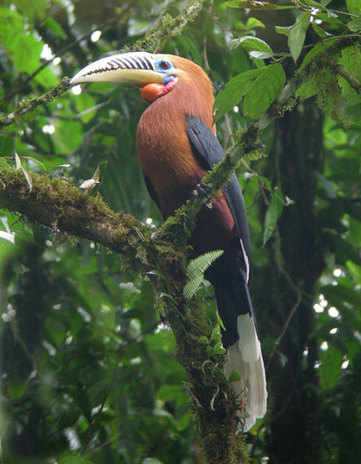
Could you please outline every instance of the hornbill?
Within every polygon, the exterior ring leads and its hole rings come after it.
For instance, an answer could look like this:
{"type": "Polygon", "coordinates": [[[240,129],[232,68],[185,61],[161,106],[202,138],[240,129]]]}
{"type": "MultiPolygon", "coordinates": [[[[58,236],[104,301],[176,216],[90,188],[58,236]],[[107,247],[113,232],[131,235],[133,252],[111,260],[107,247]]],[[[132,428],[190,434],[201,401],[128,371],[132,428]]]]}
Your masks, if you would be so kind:
{"type": "MultiPolygon", "coordinates": [[[[144,173],[146,184],[151,197],[157,204],[164,218],[169,216],[190,197],[208,170],[223,159],[224,152],[216,136],[216,131],[213,121],[213,89],[211,81],[201,67],[182,57],[163,54],[152,54],[145,52],[131,52],[108,56],[88,65],[73,77],[72,84],[91,82],[115,82],[126,85],[135,85],[141,88],[141,96],[150,104],[141,116],[137,130],[136,142],[139,161],[144,173]]],[[[250,267],[250,239],[243,197],[235,174],[214,200],[210,208],[206,206],[199,212],[191,243],[197,255],[213,250],[224,250],[223,254],[206,270],[206,277],[214,287],[219,313],[223,322],[222,340],[227,352],[225,371],[227,377],[234,370],[238,371],[240,380],[231,383],[236,393],[242,395],[244,432],[249,430],[258,418],[263,417],[266,411],[267,392],[264,367],[260,344],[255,327],[255,319],[248,287],[250,267]]]]}

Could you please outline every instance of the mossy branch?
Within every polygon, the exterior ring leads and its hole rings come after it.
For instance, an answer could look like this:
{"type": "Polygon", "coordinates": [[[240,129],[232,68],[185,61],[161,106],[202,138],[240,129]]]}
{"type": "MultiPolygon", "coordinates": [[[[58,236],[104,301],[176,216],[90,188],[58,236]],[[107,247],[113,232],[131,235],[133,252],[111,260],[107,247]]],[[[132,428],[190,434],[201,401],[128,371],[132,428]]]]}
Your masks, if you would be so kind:
{"type": "Polygon", "coordinates": [[[224,159],[203,177],[201,186],[194,191],[194,195],[170,217],[164,222],[159,231],[159,237],[166,238],[170,232],[176,238],[180,245],[185,245],[188,241],[196,223],[196,216],[204,205],[209,204],[220,193],[220,189],[226,184],[234,172],[238,170],[242,165],[244,157],[260,157],[262,153],[262,147],[257,138],[258,132],[256,126],[250,126],[250,128],[242,134],[239,141],[228,150],[224,159]]]}
{"type": "Polygon", "coordinates": [[[30,220],[61,231],[97,242],[112,250],[122,254],[135,268],[146,267],[150,268],[151,264],[146,259],[146,251],[149,247],[149,236],[151,229],[127,213],[114,213],[99,196],[93,197],[60,178],[52,179],[48,176],[31,173],[31,189],[21,169],[2,167],[0,171],[0,207],[14,212],[19,212],[30,220]]]}
{"type": "MultiPolygon", "coordinates": [[[[167,38],[176,36],[181,34],[184,28],[190,23],[196,19],[207,1],[203,0],[194,1],[190,0],[185,6],[181,14],[173,18],[169,14],[164,14],[160,16],[159,24],[155,27],[141,39],[131,46],[123,46],[119,52],[135,51],[138,50],[151,52],[155,52],[162,48],[162,42],[167,38]]],[[[0,118],[0,128],[8,126],[15,122],[18,118],[35,109],[41,105],[45,105],[52,101],[70,88],[71,86],[69,78],[65,77],[60,84],[47,92],[42,96],[29,99],[25,99],[18,104],[14,111],[5,116],[0,118]]],[[[48,64],[44,64],[35,71],[25,82],[29,81],[48,64]]],[[[81,39],[74,42],[59,52],[59,54],[64,53],[81,39]]],[[[130,8],[132,1],[124,8],[124,12],[130,8]]]]}
{"type": "Polygon", "coordinates": [[[22,170],[8,167],[0,169],[0,207],[23,214],[27,218],[52,228],[94,241],[122,255],[125,264],[145,275],[151,270],[155,269],[167,279],[157,279],[155,283],[159,294],[163,295],[161,303],[163,312],[173,331],[177,342],[178,358],[189,375],[189,386],[193,399],[193,407],[199,420],[200,430],[206,456],[209,464],[226,464],[247,462],[240,439],[236,434],[239,421],[237,415],[238,401],[223,373],[223,356],[214,350],[214,343],[211,339],[211,332],[201,300],[196,297],[187,302],[183,295],[183,289],[187,279],[185,271],[187,260],[187,250],[177,244],[177,239],[172,233],[168,233],[169,240],[151,239],[151,229],[129,214],[113,212],[99,196],[93,197],[59,178],[52,179],[45,175],[31,174],[31,190],[22,170]]]}
{"type": "Polygon", "coordinates": [[[24,99],[16,108],[13,112],[9,114],[5,117],[0,118],[0,127],[8,126],[15,122],[18,118],[36,109],[38,106],[47,104],[55,99],[70,88],[71,86],[69,78],[65,77],[60,83],[60,84],[50,90],[41,96],[30,99],[24,99]]]}
{"type": "Polygon", "coordinates": [[[141,51],[158,52],[161,47],[162,42],[168,38],[178,36],[188,24],[195,20],[201,11],[207,0],[197,0],[199,1],[189,0],[183,9],[182,13],[175,17],[173,17],[168,14],[162,14],[156,27],[146,34],[144,38],[140,39],[130,47],[127,46],[122,48],[121,51],[135,51],[139,50],[141,51]]]}
{"type": "Polygon", "coordinates": [[[353,89],[360,94],[361,94],[361,82],[334,59],[330,56],[328,54],[328,61],[327,61],[331,68],[348,82],[353,89]]]}
{"type": "MultiPolygon", "coordinates": [[[[204,179],[209,188],[191,200],[185,208],[181,208],[155,238],[151,239],[152,230],[129,214],[113,212],[99,196],[94,197],[78,189],[62,179],[31,174],[31,188],[22,170],[8,167],[0,169],[0,207],[20,213],[30,220],[67,233],[96,242],[122,255],[125,264],[146,276],[154,268],[167,279],[157,278],[154,283],[157,289],[163,312],[173,331],[177,342],[177,357],[189,375],[189,386],[193,399],[193,408],[198,418],[205,456],[209,464],[231,464],[248,462],[239,437],[236,433],[239,421],[237,415],[239,404],[229,383],[224,377],[223,368],[224,357],[215,351],[203,305],[198,297],[186,302],[182,293],[187,279],[185,271],[189,247],[184,246],[188,241],[198,211],[218,193],[219,189],[227,180],[237,165],[239,157],[231,155],[204,179]],[[179,240],[179,227],[183,228],[188,225],[184,241],[179,240]],[[171,221],[176,228],[168,227],[171,221]]],[[[147,35],[143,41],[137,42],[135,47],[152,51],[159,48],[163,39],[170,35],[178,35],[185,26],[197,16],[206,2],[188,2],[181,15],[175,18],[163,17],[158,29],[147,35]]],[[[13,113],[0,120],[0,126],[7,126],[15,122],[17,118],[52,100],[71,87],[67,78],[61,84],[41,97],[22,102],[13,113]]],[[[247,144],[243,137],[241,153],[248,151],[247,144]]]]}

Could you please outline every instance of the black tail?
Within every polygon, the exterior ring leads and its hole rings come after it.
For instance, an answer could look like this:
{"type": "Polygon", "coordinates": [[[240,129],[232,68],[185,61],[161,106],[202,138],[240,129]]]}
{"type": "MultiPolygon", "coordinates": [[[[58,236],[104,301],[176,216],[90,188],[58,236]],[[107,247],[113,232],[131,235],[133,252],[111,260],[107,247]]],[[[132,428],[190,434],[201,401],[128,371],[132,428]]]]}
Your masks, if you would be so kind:
{"type": "Polygon", "coordinates": [[[238,372],[240,380],[232,383],[233,390],[242,397],[243,402],[245,399],[243,432],[249,430],[258,418],[262,418],[266,412],[267,396],[265,372],[260,343],[257,335],[252,306],[245,275],[240,271],[235,275],[230,268],[221,274],[213,269],[212,275],[210,279],[215,289],[218,309],[225,328],[221,331],[224,346],[227,350],[227,359],[225,367],[225,373],[228,378],[233,370],[238,372]]]}

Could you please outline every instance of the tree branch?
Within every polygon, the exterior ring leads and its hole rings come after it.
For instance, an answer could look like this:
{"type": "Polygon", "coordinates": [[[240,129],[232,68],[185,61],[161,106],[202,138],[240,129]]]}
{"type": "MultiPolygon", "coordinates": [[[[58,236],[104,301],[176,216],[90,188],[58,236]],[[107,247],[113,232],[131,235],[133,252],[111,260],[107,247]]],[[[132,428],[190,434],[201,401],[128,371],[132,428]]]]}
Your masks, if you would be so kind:
{"type": "Polygon", "coordinates": [[[62,56],[68,51],[76,45],[82,41],[87,39],[91,36],[93,32],[102,28],[102,32],[110,27],[115,24],[121,24],[119,23],[124,22],[129,18],[125,15],[129,10],[136,2],[136,0],[132,0],[122,7],[118,13],[114,16],[110,18],[102,24],[97,25],[92,27],[89,31],[83,34],[74,40],[63,47],[55,53],[53,58],[43,63],[18,86],[11,94],[6,96],[6,100],[8,101],[16,95],[20,93],[29,83],[32,80],[43,70],[49,66],[57,57],[62,56]]]}
{"type": "MultiPolygon", "coordinates": [[[[187,280],[185,271],[190,248],[187,244],[194,226],[196,216],[202,206],[213,199],[238,165],[240,154],[251,151],[256,145],[254,134],[250,129],[242,138],[241,143],[203,180],[210,187],[192,199],[161,227],[159,233],[151,240],[151,234],[154,230],[146,226],[129,214],[113,212],[99,196],[93,197],[71,185],[63,179],[31,174],[31,190],[22,170],[13,168],[1,168],[0,173],[0,207],[23,214],[30,220],[98,243],[122,255],[124,264],[146,276],[151,270],[156,269],[161,276],[153,282],[158,292],[162,312],[172,329],[177,343],[177,357],[188,373],[190,390],[193,400],[193,408],[198,418],[204,452],[209,464],[245,463],[246,459],[240,436],[235,435],[239,424],[239,402],[223,372],[224,356],[216,350],[203,305],[199,297],[186,302],[182,291],[187,280]]],[[[136,43],[136,47],[144,49],[158,48],[171,29],[175,36],[192,20],[197,16],[205,1],[188,2],[182,14],[175,18],[164,17],[158,30],[147,35],[143,42],[136,43]]],[[[70,87],[68,79],[64,79],[61,84],[41,97],[20,104],[16,110],[0,121],[0,126],[8,126],[25,114],[57,97],[70,87]]]]}
{"type": "Polygon", "coordinates": [[[361,94],[361,83],[348,71],[340,64],[334,59],[330,56],[328,55],[327,61],[328,63],[331,67],[335,71],[347,81],[354,90],[360,94],[361,94]]]}
{"type": "MultiPolygon", "coordinates": [[[[138,50],[154,52],[159,50],[162,41],[171,36],[173,37],[179,35],[186,26],[196,18],[201,11],[205,3],[205,0],[194,1],[190,0],[184,8],[183,12],[174,18],[166,14],[161,15],[159,25],[146,34],[144,38],[137,40],[131,47],[127,46],[122,47],[118,52],[124,52],[132,50],[138,50]]],[[[71,87],[69,79],[65,77],[60,84],[41,96],[31,99],[24,99],[16,108],[13,112],[4,117],[0,118],[0,128],[10,125],[16,121],[18,117],[32,111],[40,105],[47,104],[63,93],[71,87]]],[[[45,63],[36,70],[26,79],[25,83],[28,83],[39,72],[47,66],[50,62],[45,63]]],[[[58,52],[57,55],[64,53],[84,38],[84,35],[58,52]]],[[[126,11],[131,7],[133,2],[131,2],[124,7],[122,11],[126,11]]],[[[89,36],[88,32],[85,37],[89,36]]],[[[113,19],[108,22],[113,22],[113,19]]]]}
{"type": "Polygon", "coordinates": [[[206,192],[188,201],[189,209],[180,208],[167,226],[153,239],[149,238],[153,229],[146,226],[129,214],[113,212],[99,196],[92,197],[60,178],[53,179],[36,174],[31,174],[31,190],[22,170],[13,168],[1,168],[0,173],[0,207],[21,213],[31,220],[64,232],[94,241],[122,255],[125,264],[145,275],[152,269],[156,269],[165,278],[159,278],[154,282],[158,294],[164,294],[161,303],[163,312],[173,331],[177,342],[178,358],[189,375],[189,384],[193,399],[193,407],[197,414],[205,453],[210,464],[227,464],[233,462],[247,462],[240,440],[236,435],[239,422],[238,413],[239,407],[238,400],[223,373],[224,356],[215,350],[215,340],[211,338],[211,332],[202,303],[198,297],[186,302],[182,291],[187,280],[185,271],[188,255],[189,247],[184,248],[184,238],[179,241],[178,226],[183,228],[194,220],[197,211],[211,198],[227,180],[237,163],[238,157],[228,156],[208,174],[206,181],[210,186],[211,197],[206,192]]]}
{"type": "Polygon", "coordinates": [[[238,170],[243,164],[245,157],[252,159],[257,159],[263,156],[262,151],[263,145],[257,140],[258,130],[255,125],[251,125],[240,137],[240,138],[227,152],[225,158],[203,177],[201,186],[195,190],[195,195],[182,206],[170,217],[165,222],[160,228],[159,233],[160,237],[166,238],[169,232],[178,240],[180,240],[179,245],[183,245],[188,242],[191,234],[196,223],[195,218],[203,206],[209,203],[219,194],[220,190],[228,181],[234,172],[238,170]],[[174,235],[174,229],[178,231],[174,235]]]}
{"type": "Polygon", "coordinates": [[[18,117],[25,115],[27,113],[32,111],[41,105],[47,104],[55,99],[71,87],[69,79],[70,78],[64,77],[60,83],[60,84],[50,90],[41,96],[30,99],[25,99],[18,105],[14,111],[6,116],[7,117],[0,118],[0,127],[4,127],[10,125],[16,121],[18,117]]]}
{"type": "Polygon", "coordinates": [[[147,251],[150,247],[149,242],[150,229],[132,216],[125,213],[115,213],[108,207],[100,197],[92,197],[60,178],[51,179],[47,176],[31,173],[32,186],[31,191],[22,170],[13,168],[2,169],[0,171],[0,207],[15,212],[21,213],[31,221],[39,223],[57,230],[63,231],[81,238],[85,238],[96,242],[124,256],[128,262],[138,269],[143,268],[150,269],[151,265],[147,258],[147,251]]]}

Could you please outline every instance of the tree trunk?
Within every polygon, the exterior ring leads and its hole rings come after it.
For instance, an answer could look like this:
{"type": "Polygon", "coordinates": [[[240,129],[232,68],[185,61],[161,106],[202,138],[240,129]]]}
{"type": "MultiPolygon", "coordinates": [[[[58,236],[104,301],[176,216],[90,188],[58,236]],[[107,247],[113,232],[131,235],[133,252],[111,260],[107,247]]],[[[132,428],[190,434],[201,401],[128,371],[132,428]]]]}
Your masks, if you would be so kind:
{"type": "Polygon", "coordinates": [[[315,173],[322,169],[323,161],[322,138],[322,116],[315,104],[306,103],[298,107],[276,123],[275,139],[270,162],[274,184],[280,186],[284,194],[296,203],[285,208],[279,222],[273,242],[269,244],[270,264],[256,275],[256,306],[259,310],[259,317],[267,335],[276,339],[283,334],[275,351],[266,362],[271,387],[270,424],[267,434],[268,452],[272,464],[317,464],[321,458],[319,411],[318,380],[317,370],[314,366],[318,358],[318,344],[311,337],[314,326],[313,300],[317,281],[323,268],[323,253],[315,203],[317,179],[315,173]]]}

